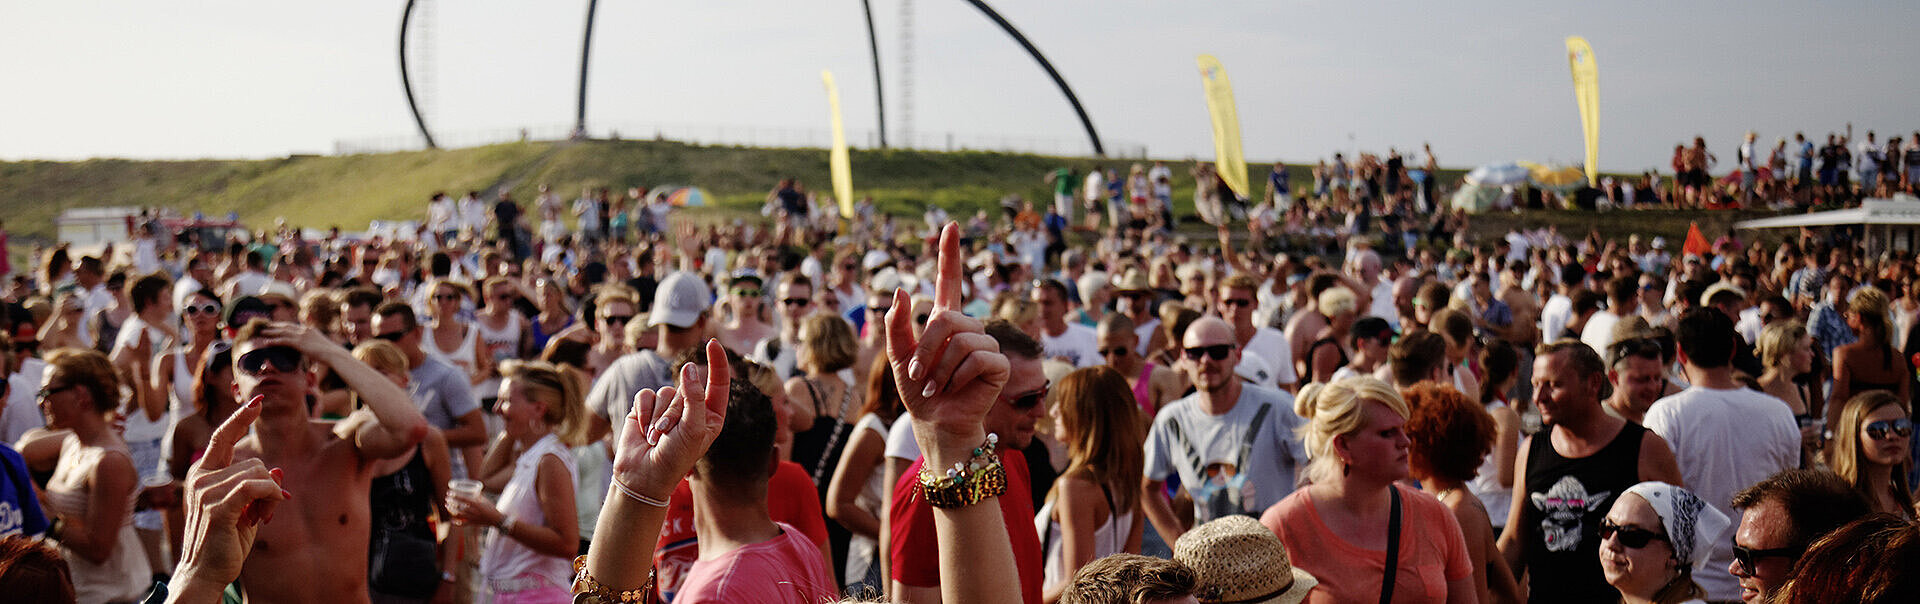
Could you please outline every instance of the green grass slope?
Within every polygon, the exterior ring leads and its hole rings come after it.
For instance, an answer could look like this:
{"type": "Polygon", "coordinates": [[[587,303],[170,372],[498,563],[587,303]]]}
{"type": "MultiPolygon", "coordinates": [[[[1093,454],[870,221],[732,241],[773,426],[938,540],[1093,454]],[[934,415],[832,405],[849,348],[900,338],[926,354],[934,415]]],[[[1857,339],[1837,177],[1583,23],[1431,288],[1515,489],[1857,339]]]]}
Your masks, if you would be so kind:
{"type": "MultiPolygon", "coordinates": [[[[797,177],[810,189],[830,195],[826,152],[820,149],[730,147],[640,140],[636,141],[528,142],[459,149],[342,156],[303,156],[265,160],[147,161],[100,159],[76,162],[0,162],[0,215],[20,244],[49,242],[53,233],[52,219],[66,208],[123,205],[170,207],[188,215],[198,211],[214,217],[234,212],[248,225],[264,229],[283,217],[294,226],[361,230],[373,219],[419,219],[432,191],[462,192],[501,186],[525,203],[534,199],[539,184],[549,184],[569,201],[584,187],[696,185],[716,196],[715,206],[690,212],[697,221],[755,216],[767,192],[781,177],[797,177]]],[[[971,151],[857,150],[851,153],[856,196],[873,195],[882,211],[916,218],[930,203],[958,215],[992,207],[1008,193],[1039,201],[1052,200],[1043,176],[1062,164],[1082,174],[1096,166],[1112,167],[1123,177],[1135,160],[1065,157],[971,151]]],[[[1476,218],[1474,230],[1552,223],[1571,233],[1598,227],[1603,234],[1623,236],[1633,232],[1671,235],[1684,232],[1687,220],[1701,218],[1703,228],[1730,223],[1731,213],[1638,212],[1606,214],[1550,212],[1476,218]]],[[[1174,198],[1181,214],[1191,214],[1191,161],[1168,161],[1176,176],[1174,198]]],[[[1310,186],[1310,164],[1290,166],[1296,190],[1310,186]]],[[[1262,191],[1269,164],[1250,164],[1249,171],[1256,194],[1262,191]]],[[[1457,180],[1460,171],[1442,170],[1444,182],[1457,180]]]]}

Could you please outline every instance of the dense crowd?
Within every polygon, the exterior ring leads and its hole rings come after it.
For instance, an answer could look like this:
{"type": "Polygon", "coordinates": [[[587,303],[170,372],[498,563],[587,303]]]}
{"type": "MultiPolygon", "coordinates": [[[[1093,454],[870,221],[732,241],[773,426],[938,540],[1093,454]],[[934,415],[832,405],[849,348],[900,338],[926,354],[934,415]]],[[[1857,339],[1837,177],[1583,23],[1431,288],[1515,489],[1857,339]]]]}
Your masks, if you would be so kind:
{"type": "Polygon", "coordinates": [[[1175,218],[1167,166],[1045,174],[1054,203],[1007,198],[999,215],[888,217],[862,199],[849,219],[790,179],[768,192],[763,220],[695,226],[661,192],[589,190],[569,204],[543,186],[529,213],[511,198],[433,196],[417,230],[361,237],[284,228],[245,241],[203,242],[140,224],[129,241],[97,254],[44,249],[6,295],[8,394],[0,420],[0,591],[35,601],[196,601],[561,602],[818,602],[870,597],[905,602],[1464,602],[1913,601],[1920,597],[1911,411],[1920,345],[1920,279],[1911,253],[1870,253],[1847,229],[1770,242],[1722,237],[1702,253],[1671,249],[1661,237],[1615,241],[1539,228],[1476,241],[1459,212],[1440,211],[1430,150],[1317,166],[1312,191],[1292,196],[1283,165],[1269,175],[1265,199],[1241,199],[1205,166],[1191,171],[1200,218],[1222,226],[1195,242],[1175,218]]]}

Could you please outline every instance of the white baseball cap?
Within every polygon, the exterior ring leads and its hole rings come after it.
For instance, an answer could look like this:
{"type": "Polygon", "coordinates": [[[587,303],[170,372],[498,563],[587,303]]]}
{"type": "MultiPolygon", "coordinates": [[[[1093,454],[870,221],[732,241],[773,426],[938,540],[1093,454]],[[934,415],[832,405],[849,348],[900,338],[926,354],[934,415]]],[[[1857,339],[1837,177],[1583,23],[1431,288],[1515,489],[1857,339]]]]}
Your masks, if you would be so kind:
{"type": "Polygon", "coordinates": [[[674,271],[659,282],[653,307],[648,314],[648,327],[665,324],[681,328],[691,328],[713,303],[713,296],[711,290],[698,274],[684,271],[674,271]]]}

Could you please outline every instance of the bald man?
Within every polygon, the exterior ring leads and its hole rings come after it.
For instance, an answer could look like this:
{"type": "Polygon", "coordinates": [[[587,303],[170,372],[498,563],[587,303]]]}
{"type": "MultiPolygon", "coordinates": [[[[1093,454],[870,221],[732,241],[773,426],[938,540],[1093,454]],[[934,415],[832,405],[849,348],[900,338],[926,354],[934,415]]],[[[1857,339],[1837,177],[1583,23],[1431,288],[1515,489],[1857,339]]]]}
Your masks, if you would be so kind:
{"type": "Polygon", "coordinates": [[[1171,544],[1190,527],[1220,517],[1237,514],[1258,514],[1292,493],[1297,469],[1306,463],[1306,454],[1295,433],[1304,420],[1292,412],[1293,397],[1284,391],[1244,382],[1233,371],[1241,356],[1233,325],[1210,315],[1195,321],[1184,334],[1182,355],[1178,365],[1197,389],[1195,393],[1169,403],[1156,417],[1148,434],[1142,495],[1147,515],[1160,535],[1171,544]],[[1177,472],[1183,489],[1194,501],[1194,519],[1175,516],[1165,489],[1166,480],[1177,472]]]}

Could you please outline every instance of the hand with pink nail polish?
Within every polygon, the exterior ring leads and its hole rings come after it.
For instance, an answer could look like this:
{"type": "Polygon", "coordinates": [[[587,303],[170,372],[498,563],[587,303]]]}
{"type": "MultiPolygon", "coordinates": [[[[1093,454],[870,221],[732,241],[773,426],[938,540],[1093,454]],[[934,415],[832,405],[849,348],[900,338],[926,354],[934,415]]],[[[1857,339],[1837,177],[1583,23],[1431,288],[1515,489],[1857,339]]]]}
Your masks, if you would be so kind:
{"type": "Polygon", "coordinates": [[[661,501],[666,501],[676,486],[690,471],[718,435],[724,423],[730,388],[731,370],[725,360],[727,353],[716,339],[706,344],[705,358],[718,360],[711,363],[690,362],[683,366],[676,380],[677,386],[637,392],[630,411],[620,426],[613,462],[614,478],[640,494],[661,501]]]}
{"type": "Polygon", "coordinates": [[[984,441],[983,421],[1009,377],[1010,366],[995,340],[986,333],[982,322],[959,311],[964,304],[960,288],[965,277],[957,223],[949,223],[941,230],[935,291],[930,309],[915,308],[907,292],[897,290],[893,307],[886,317],[887,354],[904,403],[912,415],[915,434],[924,452],[955,450],[965,452],[984,441]],[[929,318],[922,332],[916,337],[912,317],[926,309],[929,318]]]}

